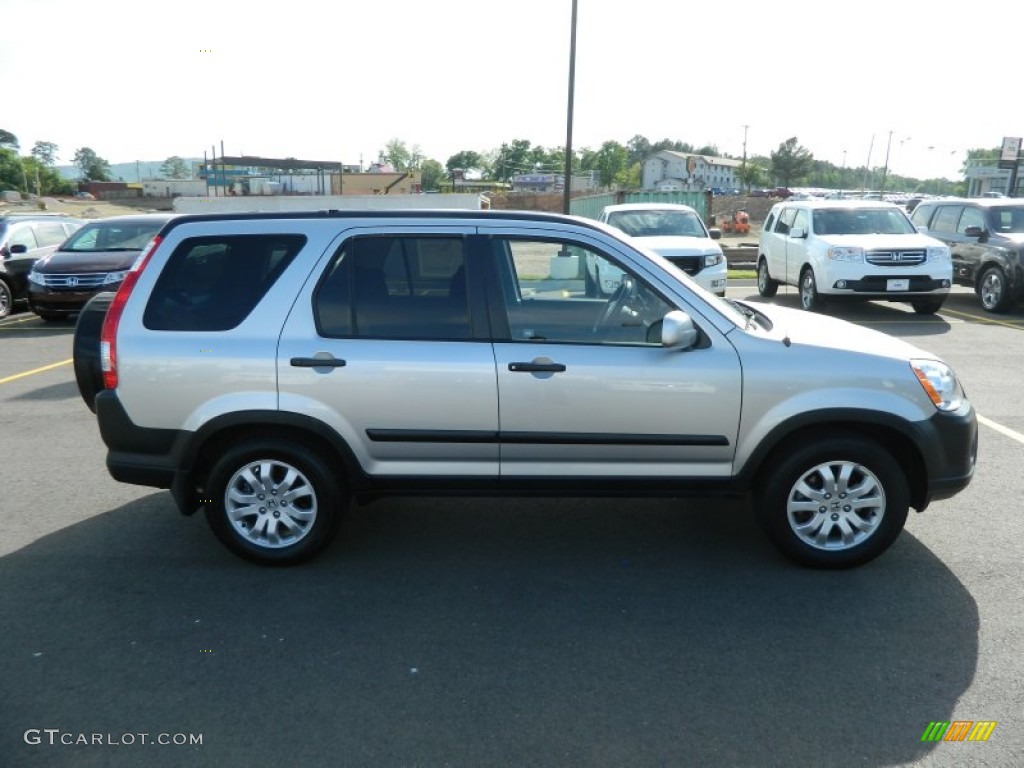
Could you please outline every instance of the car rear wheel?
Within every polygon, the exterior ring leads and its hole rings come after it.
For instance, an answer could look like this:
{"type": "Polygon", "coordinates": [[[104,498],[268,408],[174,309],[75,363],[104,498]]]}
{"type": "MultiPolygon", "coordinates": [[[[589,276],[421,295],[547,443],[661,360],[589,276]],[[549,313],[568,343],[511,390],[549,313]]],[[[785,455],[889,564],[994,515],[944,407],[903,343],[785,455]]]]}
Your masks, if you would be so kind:
{"type": "Polygon", "coordinates": [[[927,299],[916,299],[911,301],[914,312],[918,314],[933,314],[938,312],[944,304],[945,298],[940,299],[931,298],[927,299]]]}
{"type": "Polygon", "coordinates": [[[88,407],[95,413],[95,397],[104,387],[100,359],[100,336],[104,319],[115,294],[110,292],[104,292],[95,295],[88,301],[79,314],[73,338],[73,361],[76,380],[81,396],[88,407]]]}
{"type": "Polygon", "coordinates": [[[758,261],[757,276],[757,285],[760,296],[768,298],[773,297],[777,294],[779,283],[775,280],[771,278],[767,266],[766,259],[762,258],[758,261]]]}
{"type": "Polygon", "coordinates": [[[11,289],[4,280],[0,279],[0,318],[7,317],[12,310],[13,304],[13,295],[11,289]]]}
{"type": "Polygon", "coordinates": [[[817,290],[815,277],[812,269],[808,267],[802,272],[800,280],[800,295],[801,305],[804,310],[811,311],[820,311],[823,307],[825,302],[817,290]]]}
{"type": "Polygon", "coordinates": [[[329,544],[336,530],[346,501],[330,467],[313,451],[302,445],[285,440],[250,439],[235,446],[213,466],[205,484],[205,510],[208,522],[219,540],[236,554],[248,560],[267,565],[289,565],[309,560],[329,544]]]}
{"type": "Polygon", "coordinates": [[[799,564],[816,568],[837,569],[861,565],[880,555],[891,545],[904,527],[909,507],[908,483],[900,464],[878,443],[853,435],[826,439],[786,453],[780,461],[768,468],[758,502],[757,512],[759,523],[780,551],[799,564]]]}
{"type": "Polygon", "coordinates": [[[978,284],[978,292],[982,307],[988,312],[999,313],[1006,311],[1009,305],[1009,297],[1007,289],[1005,275],[999,267],[990,266],[982,274],[978,284]]]}

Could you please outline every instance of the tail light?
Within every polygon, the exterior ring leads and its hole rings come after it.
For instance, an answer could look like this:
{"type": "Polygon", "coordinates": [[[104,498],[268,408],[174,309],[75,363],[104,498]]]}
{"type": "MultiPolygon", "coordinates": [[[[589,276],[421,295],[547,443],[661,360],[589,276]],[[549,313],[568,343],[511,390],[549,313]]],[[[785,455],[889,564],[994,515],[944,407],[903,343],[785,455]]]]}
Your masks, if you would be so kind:
{"type": "Polygon", "coordinates": [[[104,318],[100,336],[100,362],[105,389],[115,389],[118,384],[116,342],[118,326],[125,305],[149,258],[163,239],[158,236],[153,238],[136,260],[121,284],[104,318]]]}

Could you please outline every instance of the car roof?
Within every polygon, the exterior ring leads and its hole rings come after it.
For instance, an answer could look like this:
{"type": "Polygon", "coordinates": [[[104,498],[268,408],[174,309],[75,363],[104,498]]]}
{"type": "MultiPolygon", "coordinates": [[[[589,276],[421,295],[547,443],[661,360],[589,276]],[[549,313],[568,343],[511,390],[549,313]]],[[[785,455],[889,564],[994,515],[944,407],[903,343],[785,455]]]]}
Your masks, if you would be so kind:
{"type": "Polygon", "coordinates": [[[812,200],[799,200],[776,203],[772,208],[789,207],[799,207],[817,210],[824,209],[874,209],[883,208],[903,210],[902,206],[887,201],[875,200],[830,200],[814,199],[812,200]]]}
{"type": "Polygon", "coordinates": [[[145,214],[131,214],[108,217],[86,221],[86,226],[93,228],[105,226],[115,226],[128,223],[145,223],[162,224],[173,219],[181,216],[181,214],[169,213],[149,213],[145,214]]]}
{"type": "Polygon", "coordinates": [[[603,211],[607,213],[623,211],[664,210],[676,210],[697,213],[694,208],[685,204],[671,203],[642,202],[640,203],[633,203],[609,205],[604,207],[603,211]]]}
{"type": "Polygon", "coordinates": [[[1024,199],[1018,198],[1007,198],[952,198],[932,199],[924,201],[919,205],[932,204],[970,204],[988,208],[995,207],[1004,207],[1009,206],[1016,207],[1020,207],[1024,206],[1024,199]]]}

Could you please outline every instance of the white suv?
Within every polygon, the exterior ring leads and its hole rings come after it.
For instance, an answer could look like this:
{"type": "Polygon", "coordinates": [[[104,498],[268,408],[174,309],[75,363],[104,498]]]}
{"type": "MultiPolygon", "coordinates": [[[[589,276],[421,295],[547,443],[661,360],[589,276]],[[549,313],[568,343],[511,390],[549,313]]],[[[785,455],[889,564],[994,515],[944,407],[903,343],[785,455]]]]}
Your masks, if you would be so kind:
{"type": "Polygon", "coordinates": [[[939,311],[952,285],[952,267],[949,248],[939,240],[920,233],[900,207],[886,202],[828,200],[783,202],[774,206],[766,219],[760,236],[758,262],[758,291],[764,297],[774,296],[780,284],[798,285],[802,308],[819,311],[827,298],[840,297],[910,302],[918,314],[929,314],[939,311]]]}
{"type": "MultiPolygon", "coordinates": [[[[721,248],[715,241],[721,236],[720,230],[707,228],[694,208],[680,204],[652,203],[634,203],[605,206],[598,220],[621,231],[637,240],[637,244],[660,255],[688,274],[702,287],[718,296],[724,296],[727,282],[727,264],[721,248]]],[[[598,274],[594,282],[603,296],[613,292],[622,278],[622,272],[598,274]]]]}

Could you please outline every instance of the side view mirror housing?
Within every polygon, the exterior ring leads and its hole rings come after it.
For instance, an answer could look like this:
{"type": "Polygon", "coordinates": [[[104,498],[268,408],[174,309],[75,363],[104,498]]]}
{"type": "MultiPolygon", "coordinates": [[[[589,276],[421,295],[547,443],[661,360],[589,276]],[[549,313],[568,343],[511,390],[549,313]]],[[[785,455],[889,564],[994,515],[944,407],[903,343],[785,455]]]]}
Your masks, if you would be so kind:
{"type": "Polygon", "coordinates": [[[24,254],[28,252],[28,247],[24,244],[14,244],[9,247],[9,252],[11,255],[24,254]]]}
{"type": "Polygon", "coordinates": [[[698,337],[698,332],[691,318],[687,313],[680,310],[672,310],[665,315],[662,322],[661,337],[661,345],[666,348],[677,348],[683,350],[690,349],[696,344],[698,337]]]}
{"type": "Polygon", "coordinates": [[[986,233],[985,228],[975,225],[966,227],[963,234],[968,237],[975,237],[979,238],[979,241],[984,242],[986,233]]]}
{"type": "Polygon", "coordinates": [[[802,239],[806,237],[807,233],[805,228],[801,227],[796,227],[791,229],[789,234],[791,238],[798,239],[802,239]]]}
{"type": "Polygon", "coordinates": [[[716,240],[720,239],[722,234],[721,230],[718,228],[709,228],[708,231],[711,239],[716,240]]]}

